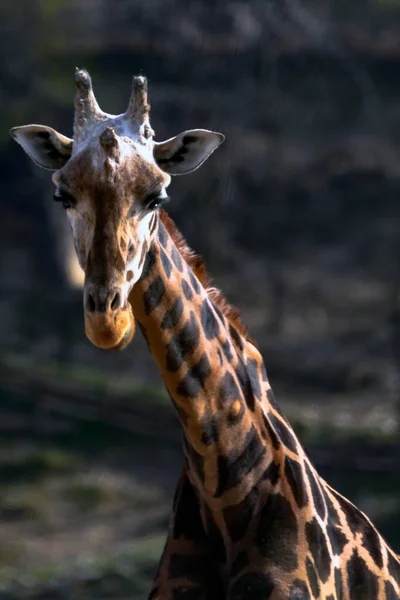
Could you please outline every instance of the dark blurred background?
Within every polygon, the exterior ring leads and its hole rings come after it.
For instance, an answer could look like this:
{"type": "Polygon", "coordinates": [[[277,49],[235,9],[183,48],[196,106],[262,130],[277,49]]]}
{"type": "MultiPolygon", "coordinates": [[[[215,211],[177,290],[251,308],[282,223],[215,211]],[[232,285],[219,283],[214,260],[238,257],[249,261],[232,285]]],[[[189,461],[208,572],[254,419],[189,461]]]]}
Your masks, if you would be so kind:
{"type": "Polygon", "coordinates": [[[41,122],[71,136],[75,66],[86,67],[91,73],[99,103],[106,112],[119,113],[127,107],[132,75],[141,72],[149,76],[152,123],[159,141],[188,128],[209,128],[226,133],[227,141],[197,173],[172,181],[170,211],[192,246],[204,256],[215,281],[241,311],[265,357],[269,377],[282,406],[324,477],[368,513],[394,548],[400,553],[400,45],[400,0],[173,0],[17,0],[0,2],[1,113],[0,362],[0,599],[145,599],[166,532],[173,490],[182,460],[179,429],[150,356],[139,334],[126,352],[108,354],[91,347],[84,335],[80,281],[62,208],[53,202],[50,174],[36,167],[7,135],[10,126],[41,122]]]}

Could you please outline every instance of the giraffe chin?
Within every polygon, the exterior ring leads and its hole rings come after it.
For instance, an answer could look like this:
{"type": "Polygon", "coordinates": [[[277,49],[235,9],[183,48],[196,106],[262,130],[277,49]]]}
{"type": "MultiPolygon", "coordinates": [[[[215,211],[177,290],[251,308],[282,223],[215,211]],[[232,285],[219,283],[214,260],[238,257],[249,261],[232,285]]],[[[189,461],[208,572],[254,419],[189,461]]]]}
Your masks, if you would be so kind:
{"type": "Polygon", "coordinates": [[[135,331],[135,321],[130,306],[126,309],[120,311],[116,314],[98,313],[91,313],[85,312],[84,316],[85,320],[85,333],[90,342],[97,347],[106,350],[122,350],[128,346],[134,337],[135,331]]]}

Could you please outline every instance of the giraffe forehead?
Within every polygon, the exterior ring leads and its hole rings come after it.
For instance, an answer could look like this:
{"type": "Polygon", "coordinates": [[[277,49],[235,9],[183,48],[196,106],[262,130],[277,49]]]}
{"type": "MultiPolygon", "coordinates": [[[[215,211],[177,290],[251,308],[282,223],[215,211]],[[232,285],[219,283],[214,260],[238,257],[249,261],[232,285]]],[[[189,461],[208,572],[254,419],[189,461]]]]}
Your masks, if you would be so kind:
{"type": "Polygon", "coordinates": [[[54,175],[53,180],[58,185],[65,184],[79,198],[84,197],[89,199],[89,203],[96,207],[99,203],[123,207],[128,202],[140,201],[150,189],[166,186],[169,182],[169,176],[158,167],[153,158],[150,150],[134,143],[130,140],[119,138],[117,147],[111,156],[107,156],[97,139],[88,145],[77,154],[72,157],[65,167],[54,175]]]}
{"type": "Polygon", "coordinates": [[[146,129],[152,134],[154,133],[150,126],[148,119],[143,124],[139,124],[131,120],[127,120],[124,114],[116,116],[104,112],[101,117],[86,125],[83,137],[73,143],[73,154],[80,153],[81,149],[94,142],[98,141],[102,133],[107,129],[112,129],[116,135],[135,144],[146,145],[147,140],[143,135],[146,129]]]}

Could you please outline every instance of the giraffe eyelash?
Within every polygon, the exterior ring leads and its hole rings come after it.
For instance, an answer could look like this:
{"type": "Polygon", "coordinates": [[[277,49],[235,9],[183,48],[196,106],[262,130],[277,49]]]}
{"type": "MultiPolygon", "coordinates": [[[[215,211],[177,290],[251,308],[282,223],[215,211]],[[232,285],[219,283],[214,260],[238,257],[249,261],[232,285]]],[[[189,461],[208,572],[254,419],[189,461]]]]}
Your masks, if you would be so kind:
{"type": "Polygon", "coordinates": [[[148,195],[145,200],[144,207],[145,209],[150,211],[155,210],[161,207],[165,204],[170,201],[170,197],[166,195],[160,195],[160,192],[155,192],[148,195]]]}
{"type": "Polygon", "coordinates": [[[74,198],[70,193],[63,189],[57,189],[53,196],[54,201],[59,202],[60,202],[65,209],[71,208],[75,202],[74,198]]]}

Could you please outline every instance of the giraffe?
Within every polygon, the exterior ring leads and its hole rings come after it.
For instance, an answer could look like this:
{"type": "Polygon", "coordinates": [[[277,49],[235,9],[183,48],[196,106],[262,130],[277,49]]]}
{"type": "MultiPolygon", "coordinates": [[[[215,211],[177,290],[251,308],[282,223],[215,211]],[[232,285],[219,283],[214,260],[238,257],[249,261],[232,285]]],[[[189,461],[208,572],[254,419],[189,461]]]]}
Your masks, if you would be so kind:
{"type": "Polygon", "coordinates": [[[172,175],[185,174],[199,167],[224,140],[223,134],[200,129],[186,131],[163,142],[155,142],[150,122],[146,78],[135,77],[127,111],[118,117],[103,112],[97,104],[88,72],[77,69],[73,140],[46,126],[32,125],[12,128],[11,135],[40,167],[54,171],[55,198],[65,209],[71,228],[78,259],[85,274],[83,297],[86,335],[93,344],[104,349],[122,349],[132,341],[138,323],[162,376],[183,430],[183,469],[175,494],[168,536],[148,600],[392,600],[400,598],[400,557],[390,548],[367,517],[349,501],[328,485],[319,475],[275,401],[262,358],[238,314],[218,289],[211,285],[202,260],[190,248],[163,207],[172,175]]]}

